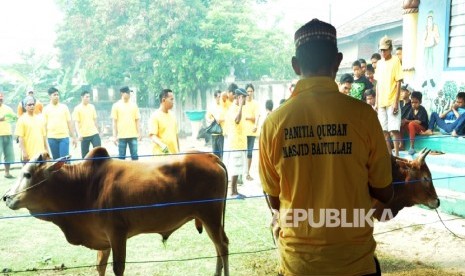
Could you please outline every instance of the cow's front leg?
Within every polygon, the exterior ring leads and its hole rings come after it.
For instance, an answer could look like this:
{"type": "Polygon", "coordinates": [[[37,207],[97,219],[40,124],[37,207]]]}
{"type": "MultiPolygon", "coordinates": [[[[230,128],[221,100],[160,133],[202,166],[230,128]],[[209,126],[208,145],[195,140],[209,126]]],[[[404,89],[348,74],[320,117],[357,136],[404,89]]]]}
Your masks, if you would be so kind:
{"type": "Polygon", "coordinates": [[[113,269],[115,276],[123,276],[125,268],[126,250],[127,237],[125,231],[124,233],[120,232],[121,233],[113,233],[110,238],[111,248],[113,255],[113,269]]]}
{"type": "Polygon", "coordinates": [[[104,276],[105,274],[111,249],[110,248],[106,250],[99,250],[97,253],[97,269],[99,276],[104,276]]]}

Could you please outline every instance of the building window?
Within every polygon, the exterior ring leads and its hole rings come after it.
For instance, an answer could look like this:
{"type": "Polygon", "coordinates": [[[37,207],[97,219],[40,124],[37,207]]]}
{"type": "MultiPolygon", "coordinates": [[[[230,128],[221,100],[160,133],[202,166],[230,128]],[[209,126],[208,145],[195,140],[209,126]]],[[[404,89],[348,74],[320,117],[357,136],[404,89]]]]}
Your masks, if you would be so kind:
{"type": "Polygon", "coordinates": [[[448,29],[447,52],[446,61],[446,68],[451,69],[465,69],[465,0],[449,0],[450,5],[448,5],[447,19],[449,24],[446,25],[448,29]]]}

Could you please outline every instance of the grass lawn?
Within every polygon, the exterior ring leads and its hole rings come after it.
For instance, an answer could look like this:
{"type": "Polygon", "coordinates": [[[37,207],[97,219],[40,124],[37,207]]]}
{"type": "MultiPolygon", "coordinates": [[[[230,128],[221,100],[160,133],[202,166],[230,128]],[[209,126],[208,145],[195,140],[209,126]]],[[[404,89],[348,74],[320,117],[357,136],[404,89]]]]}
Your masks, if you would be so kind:
{"type": "MultiPolygon", "coordinates": [[[[26,210],[14,211],[8,209],[2,202],[0,208],[0,271],[7,275],[97,275],[94,267],[96,256],[96,252],[83,247],[75,246],[68,244],[60,229],[53,224],[32,217],[18,218],[6,218],[28,214],[26,210]],[[14,271],[34,270],[22,273],[14,273],[14,271]],[[59,270],[63,267],[69,269],[59,270]]],[[[215,251],[212,243],[206,233],[199,235],[194,226],[193,222],[189,222],[171,236],[165,246],[162,242],[161,236],[152,234],[140,235],[128,240],[127,255],[126,275],[157,275],[161,276],[184,275],[213,275],[215,268],[215,251]]],[[[230,241],[230,269],[231,275],[276,275],[277,267],[277,255],[268,226],[270,215],[263,198],[251,198],[244,200],[229,200],[227,204],[225,229],[230,241]]],[[[384,252],[378,252],[384,275],[455,275],[428,266],[422,263],[405,262],[384,252]]],[[[0,185],[0,193],[6,191],[16,180],[1,180],[0,185]]],[[[108,275],[113,275],[111,264],[107,269],[108,275]]],[[[19,171],[15,169],[14,174],[18,175],[19,171]]]]}

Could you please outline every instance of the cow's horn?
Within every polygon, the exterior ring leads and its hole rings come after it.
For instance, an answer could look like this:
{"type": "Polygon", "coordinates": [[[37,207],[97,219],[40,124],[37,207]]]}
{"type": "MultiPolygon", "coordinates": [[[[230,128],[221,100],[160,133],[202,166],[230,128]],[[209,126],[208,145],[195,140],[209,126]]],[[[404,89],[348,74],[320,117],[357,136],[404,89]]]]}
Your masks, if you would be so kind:
{"type": "Polygon", "coordinates": [[[425,148],[421,150],[419,154],[418,159],[417,159],[419,163],[424,163],[426,156],[432,151],[429,149],[425,148]]]}

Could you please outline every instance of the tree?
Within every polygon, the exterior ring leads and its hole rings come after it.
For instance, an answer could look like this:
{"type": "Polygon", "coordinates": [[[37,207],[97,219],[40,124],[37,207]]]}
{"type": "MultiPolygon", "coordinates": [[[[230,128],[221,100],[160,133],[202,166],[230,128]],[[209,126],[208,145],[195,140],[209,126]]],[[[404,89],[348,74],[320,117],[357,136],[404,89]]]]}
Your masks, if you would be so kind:
{"type": "Polygon", "coordinates": [[[115,0],[111,1],[91,0],[61,0],[60,4],[65,14],[65,21],[59,30],[56,46],[60,49],[60,60],[65,67],[73,66],[80,57],[82,61],[82,66],[88,73],[87,78],[91,84],[117,85],[128,84],[139,87],[138,102],[153,105],[156,94],[163,88],[169,87],[175,91],[182,104],[188,99],[195,103],[200,93],[202,107],[206,106],[205,92],[207,88],[222,81],[233,67],[238,80],[257,80],[266,75],[273,78],[290,78],[291,69],[283,65],[283,57],[289,58],[290,45],[285,43],[284,34],[276,30],[268,30],[257,27],[257,21],[252,8],[256,2],[249,0],[242,1],[198,0],[161,0],[157,1],[143,0],[115,0]]]}
{"type": "Polygon", "coordinates": [[[50,68],[49,64],[52,58],[51,56],[39,56],[32,50],[27,52],[21,53],[21,62],[12,65],[4,66],[0,69],[3,75],[5,75],[9,81],[9,85],[13,92],[13,96],[9,100],[16,104],[21,101],[29,90],[33,90],[36,97],[43,101],[43,100],[48,99],[46,92],[50,85],[56,81],[56,75],[59,73],[57,69],[50,68]]]}

